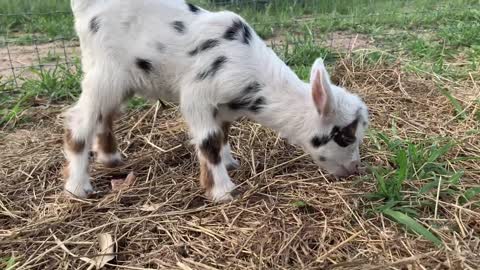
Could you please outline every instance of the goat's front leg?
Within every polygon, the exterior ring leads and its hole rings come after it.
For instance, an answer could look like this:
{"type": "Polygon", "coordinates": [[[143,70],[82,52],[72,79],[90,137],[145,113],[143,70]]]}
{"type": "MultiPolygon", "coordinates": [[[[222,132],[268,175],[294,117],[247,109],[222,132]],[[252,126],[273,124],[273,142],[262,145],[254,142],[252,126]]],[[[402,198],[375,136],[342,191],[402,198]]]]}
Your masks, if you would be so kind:
{"type": "Polygon", "coordinates": [[[225,136],[221,126],[217,123],[213,112],[213,108],[196,104],[182,104],[182,110],[185,118],[190,128],[197,150],[200,163],[200,183],[202,187],[206,189],[206,196],[216,202],[228,201],[233,199],[231,193],[235,187],[234,183],[230,179],[222,152],[224,146],[225,136]]]}
{"type": "Polygon", "coordinates": [[[115,110],[111,112],[108,112],[100,117],[99,117],[96,129],[96,135],[93,147],[93,149],[96,153],[97,161],[103,164],[107,167],[111,168],[119,166],[123,164],[122,157],[118,149],[116,141],[114,134],[113,125],[114,117],[118,114],[115,110]]]}

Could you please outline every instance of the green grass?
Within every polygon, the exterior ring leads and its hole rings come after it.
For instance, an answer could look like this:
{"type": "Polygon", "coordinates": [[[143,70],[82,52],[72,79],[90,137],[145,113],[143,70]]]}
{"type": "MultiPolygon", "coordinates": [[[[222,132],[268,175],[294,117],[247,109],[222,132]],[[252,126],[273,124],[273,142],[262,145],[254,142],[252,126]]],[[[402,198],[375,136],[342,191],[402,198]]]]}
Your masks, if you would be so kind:
{"type": "Polygon", "coordinates": [[[70,39],[75,37],[75,33],[73,27],[73,20],[70,11],[70,1],[66,0],[17,0],[13,1],[9,0],[0,0],[0,46],[4,46],[4,39],[15,44],[25,45],[32,44],[32,40],[35,39],[39,42],[47,42],[53,39],[64,38],[70,39]]]}
{"type": "MultiPolygon", "coordinates": [[[[474,200],[474,199],[478,200],[480,196],[480,187],[475,187],[467,189],[462,195],[461,193],[460,202],[463,205],[469,202],[474,200]]],[[[480,206],[480,203],[476,202],[478,203],[476,204],[480,206]]]]}
{"type": "Polygon", "coordinates": [[[390,154],[389,166],[375,167],[371,168],[377,187],[377,192],[365,196],[371,200],[378,203],[377,210],[397,222],[404,225],[408,229],[421,235],[439,245],[439,239],[427,230],[417,219],[421,211],[433,211],[431,202],[422,199],[430,193],[438,194],[441,199],[460,197],[466,202],[480,193],[479,189],[473,188],[463,193],[458,187],[464,171],[453,171],[450,167],[448,160],[444,157],[454,145],[451,141],[440,138],[430,138],[420,142],[414,143],[378,132],[370,136],[378,151],[385,151],[390,154]]]}
{"type": "Polygon", "coordinates": [[[8,14],[31,13],[48,13],[54,11],[68,11],[70,8],[70,0],[17,0],[13,1],[5,0],[0,0],[0,9],[2,14],[8,14]]]}
{"type": "MultiPolygon", "coordinates": [[[[304,44],[301,40],[306,34],[317,41],[323,40],[328,42],[329,33],[341,31],[346,33],[365,34],[374,41],[375,45],[386,51],[396,51],[398,56],[409,59],[414,69],[427,72],[434,72],[451,79],[463,79],[472,74],[479,78],[480,44],[480,2],[471,0],[440,1],[432,0],[413,0],[407,1],[379,0],[375,1],[367,0],[355,1],[349,0],[333,1],[302,0],[294,1],[281,0],[263,1],[232,1],[240,4],[226,5],[215,5],[215,3],[224,3],[229,1],[198,0],[193,2],[210,9],[228,9],[238,12],[248,20],[262,37],[267,38],[289,36],[291,45],[304,44]],[[451,65],[460,58],[465,59],[466,65],[451,65]],[[297,37],[295,42],[293,36],[297,37]]],[[[11,43],[23,45],[32,44],[34,39],[39,43],[61,38],[71,39],[75,37],[72,18],[69,12],[69,1],[65,0],[28,1],[24,0],[14,1],[0,0],[0,9],[10,14],[34,13],[39,15],[11,16],[0,16],[0,35],[11,43]],[[44,15],[53,11],[67,11],[63,13],[44,15]]],[[[0,46],[4,43],[0,37],[0,46]]],[[[303,52],[294,55],[302,56],[303,52]]]]}
{"type": "MultiPolygon", "coordinates": [[[[480,110],[478,111],[477,111],[475,116],[476,120],[480,123],[480,110]]],[[[475,102],[477,105],[480,105],[480,98],[478,99],[476,99],[475,102]]]]}
{"type": "Polygon", "coordinates": [[[16,262],[15,257],[12,256],[12,257],[4,259],[0,259],[0,267],[3,267],[4,270],[14,270],[16,262]]]}
{"type": "MultiPolygon", "coordinates": [[[[2,108],[0,111],[0,125],[14,121],[23,120],[19,117],[25,109],[33,105],[34,100],[39,99],[44,99],[46,103],[52,103],[75,100],[80,92],[80,82],[81,72],[72,72],[70,68],[64,64],[60,64],[50,70],[32,69],[30,73],[34,74],[25,79],[20,89],[12,89],[5,86],[0,89],[0,103],[2,108]]],[[[77,60],[74,64],[77,70],[80,70],[80,66],[77,60]]]]}
{"type": "Polygon", "coordinates": [[[432,242],[438,246],[442,245],[442,241],[420,223],[408,215],[399,211],[392,210],[392,209],[387,207],[382,210],[382,213],[389,217],[393,220],[405,226],[410,230],[421,235],[432,242]]]}

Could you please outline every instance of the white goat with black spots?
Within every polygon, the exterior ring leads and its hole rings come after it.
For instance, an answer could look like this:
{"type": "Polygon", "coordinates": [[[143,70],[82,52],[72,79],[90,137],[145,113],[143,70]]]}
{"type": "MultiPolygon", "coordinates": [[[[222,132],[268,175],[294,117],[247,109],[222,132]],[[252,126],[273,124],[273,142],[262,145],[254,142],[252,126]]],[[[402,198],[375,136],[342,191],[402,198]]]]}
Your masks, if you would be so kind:
{"type": "Polygon", "coordinates": [[[115,143],[112,124],[119,107],[131,96],[136,95],[178,103],[191,132],[200,162],[200,181],[208,196],[215,201],[232,200],[231,192],[235,187],[228,174],[228,169],[237,168],[238,162],[231,156],[228,138],[229,123],[243,116],[275,130],[293,143],[303,146],[320,166],[337,176],[346,176],[357,172],[359,161],[359,147],[368,124],[367,108],[359,97],[331,83],[323,62],[319,59],[313,64],[310,83],[302,82],[256,34],[250,26],[239,16],[230,12],[210,12],[179,0],[102,0],[72,0],[76,31],[80,38],[84,75],[81,95],[75,106],[68,110],[66,119],[65,150],[68,163],[65,169],[66,184],[65,189],[76,196],[84,197],[93,191],[88,172],[88,154],[90,147],[94,147],[99,161],[109,166],[114,166],[122,162],[115,143]]]}

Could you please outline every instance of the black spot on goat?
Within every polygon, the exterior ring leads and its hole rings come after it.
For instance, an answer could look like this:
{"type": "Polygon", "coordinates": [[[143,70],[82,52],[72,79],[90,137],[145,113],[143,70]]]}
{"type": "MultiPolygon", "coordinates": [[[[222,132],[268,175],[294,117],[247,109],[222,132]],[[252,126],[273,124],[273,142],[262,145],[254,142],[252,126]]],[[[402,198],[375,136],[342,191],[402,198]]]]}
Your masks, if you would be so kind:
{"type": "Polygon", "coordinates": [[[97,18],[96,16],[92,18],[89,23],[89,27],[91,32],[93,33],[97,33],[99,31],[100,27],[100,23],[98,17],[97,18]]]}
{"type": "Polygon", "coordinates": [[[210,133],[201,143],[199,147],[201,152],[203,155],[209,162],[210,163],[214,165],[218,165],[221,161],[221,150],[223,142],[223,132],[219,131],[215,131],[211,133],[210,133]]]}
{"type": "Polygon", "coordinates": [[[243,43],[248,45],[250,43],[252,35],[251,31],[248,25],[247,25],[239,19],[235,19],[233,23],[226,31],[223,36],[225,39],[233,41],[234,40],[241,40],[243,43]]]}
{"type": "Polygon", "coordinates": [[[200,12],[201,10],[196,6],[192,4],[188,3],[187,4],[190,11],[191,12],[196,14],[200,12]]]}
{"type": "Polygon", "coordinates": [[[346,147],[356,142],[356,134],[355,136],[359,120],[357,117],[353,122],[346,126],[342,128],[335,125],[329,135],[315,136],[311,139],[311,143],[313,147],[317,148],[326,144],[332,140],[341,147],[346,147]]]}
{"type": "Polygon", "coordinates": [[[259,82],[252,82],[246,87],[244,89],[238,97],[231,101],[227,104],[230,109],[233,110],[245,110],[249,109],[249,107],[253,106],[254,98],[257,93],[261,91],[262,87],[259,82]]]}
{"type": "Polygon", "coordinates": [[[140,58],[136,58],[136,62],[135,63],[138,68],[142,70],[147,74],[153,71],[153,66],[150,60],[140,58]]]}
{"type": "Polygon", "coordinates": [[[200,44],[200,45],[193,50],[189,52],[190,57],[191,56],[194,56],[200,53],[211,49],[219,45],[220,43],[221,42],[217,39],[208,39],[200,44]]]}
{"type": "Polygon", "coordinates": [[[210,78],[215,76],[216,73],[224,66],[227,61],[227,58],[224,56],[218,56],[210,66],[209,69],[206,70],[202,72],[197,75],[197,80],[204,80],[210,77],[210,78]]]}
{"type": "Polygon", "coordinates": [[[180,21],[174,21],[172,24],[173,28],[179,33],[181,34],[185,33],[186,29],[184,22],[180,21]]]}
{"type": "Polygon", "coordinates": [[[338,144],[341,147],[346,147],[352,144],[356,141],[356,137],[355,135],[357,128],[359,120],[358,118],[353,121],[353,122],[346,126],[342,128],[336,126],[334,127],[330,136],[333,138],[334,142],[338,144]]]}
{"type": "Polygon", "coordinates": [[[255,113],[259,113],[263,107],[266,103],[266,101],[264,97],[258,97],[254,102],[249,108],[250,111],[255,113]]]}

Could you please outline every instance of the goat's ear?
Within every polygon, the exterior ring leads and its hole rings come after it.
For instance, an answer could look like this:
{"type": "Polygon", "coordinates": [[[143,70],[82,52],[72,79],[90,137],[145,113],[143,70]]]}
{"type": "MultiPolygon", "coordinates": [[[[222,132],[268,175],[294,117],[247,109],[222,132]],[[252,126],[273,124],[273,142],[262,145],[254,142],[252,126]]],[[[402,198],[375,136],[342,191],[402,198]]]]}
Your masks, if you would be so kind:
{"type": "Polygon", "coordinates": [[[333,110],[333,103],[331,91],[331,86],[329,76],[327,72],[321,59],[317,59],[312,68],[310,80],[311,84],[313,101],[316,107],[318,112],[323,116],[328,116],[333,110]]]}

